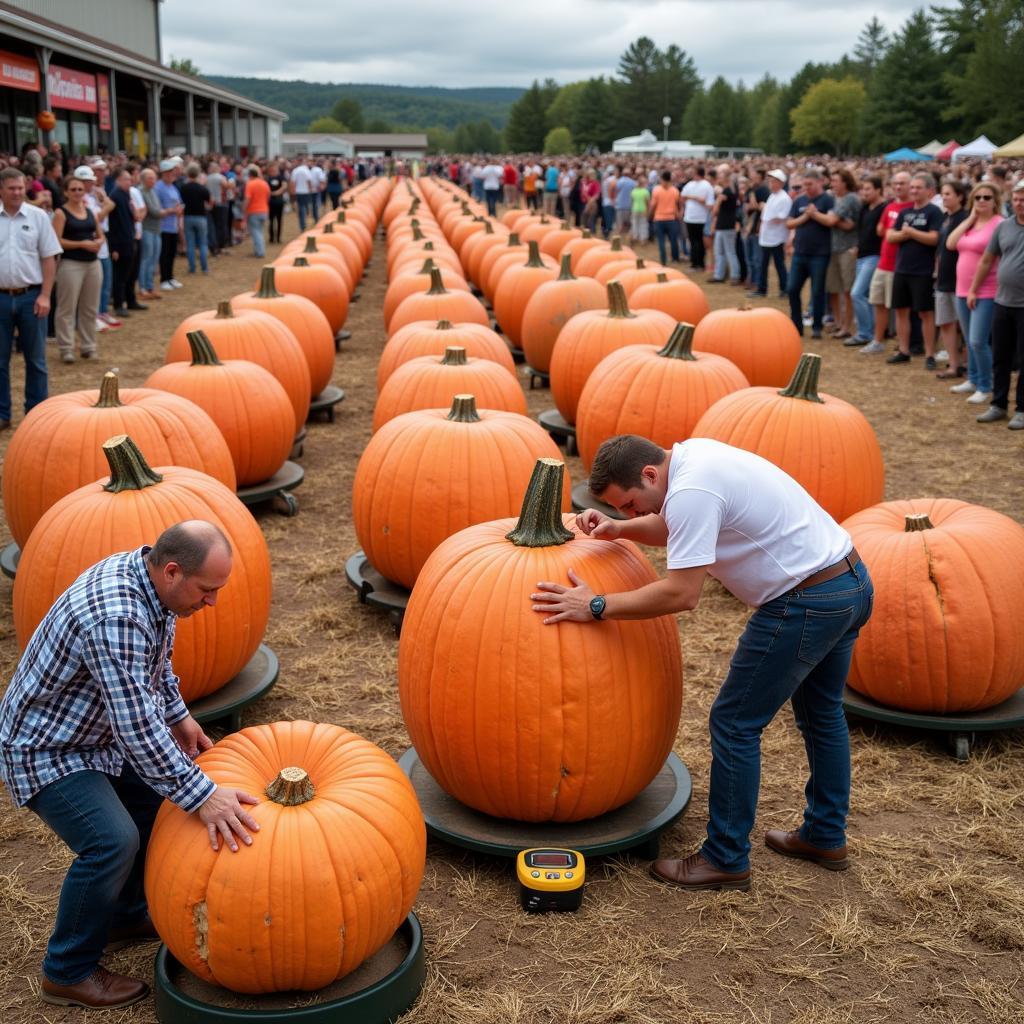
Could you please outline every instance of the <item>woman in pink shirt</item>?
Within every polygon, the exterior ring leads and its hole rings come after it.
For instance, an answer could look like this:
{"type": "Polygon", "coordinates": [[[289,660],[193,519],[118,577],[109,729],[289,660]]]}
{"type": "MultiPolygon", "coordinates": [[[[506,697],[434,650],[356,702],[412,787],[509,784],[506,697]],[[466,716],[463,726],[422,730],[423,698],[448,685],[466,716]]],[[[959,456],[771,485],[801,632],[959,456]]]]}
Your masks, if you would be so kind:
{"type": "Polygon", "coordinates": [[[990,339],[995,297],[998,260],[994,261],[991,270],[978,290],[978,302],[973,310],[968,306],[967,295],[981,257],[1002,217],[998,213],[1001,193],[992,182],[982,181],[972,188],[969,200],[970,214],[949,236],[946,243],[949,250],[958,252],[956,280],[956,302],[959,321],[968,346],[968,375],[966,380],[952,387],[951,392],[969,395],[967,402],[989,405],[992,397],[992,354],[990,339]]]}
{"type": "Polygon", "coordinates": [[[592,231],[595,230],[597,215],[599,211],[601,187],[597,179],[596,171],[592,168],[588,168],[580,187],[580,200],[583,206],[582,218],[584,227],[592,231]]]}

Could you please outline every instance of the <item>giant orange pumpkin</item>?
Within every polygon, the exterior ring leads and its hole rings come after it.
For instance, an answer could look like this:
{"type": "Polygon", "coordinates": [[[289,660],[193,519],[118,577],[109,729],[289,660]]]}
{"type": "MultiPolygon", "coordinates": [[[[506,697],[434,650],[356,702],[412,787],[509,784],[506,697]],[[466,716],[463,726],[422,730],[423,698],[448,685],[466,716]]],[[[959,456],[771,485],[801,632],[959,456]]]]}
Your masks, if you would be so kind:
{"type": "Polygon", "coordinates": [[[309,233],[292,249],[288,247],[275,262],[275,265],[289,265],[294,258],[301,255],[310,265],[330,267],[337,274],[345,289],[350,298],[361,275],[361,267],[358,275],[354,273],[345,259],[337,249],[329,245],[318,247],[317,240],[319,236],[309,233]]]}
{"type": "Polygon", "coordinates": [[[489,248],[479,260],[479,278],[474,279],[483,293],[490,300],[493,295],[493,290],[496,283],[493,277],[495,265],[504,257],[514,254],[518,256],[526,257],[528,250],[526,243],[522,242],[519,235],[514,232],[500,245],[489,248]]]}
{"type": "Polygon", "coordinates": [[[266,265],[262,269],[259,287],[255,293],[243,293],[230,299],[234,309],[256,309],[275,317],[291,330],[301,346],[310,371],[312,397],[318,395],[332,380],[335,362],[334,334],[326,317],[312,301],[298,294],[287,294],[277,291],[274,265],[266,265]]]}
{"type": "Polygon", "coordinates": [[[525,397],[516,377],[503,366],[487,358],[467,358],[465,348],[449,346],[440,360],[433,355],[414,358],[397,367],[380,391],[374,412],[373,426],[374,432],[395,416],[418,409],[449,408],[455,394],[468,393],[475,395],[479,407],[519,413],[525,415],[527,411],[525,397]]]}
{"type": "Polygon", "coordinates": [[[292,403],[296,434],[303,428],[309,409],[311,390],[311,374],[302,347],[292,332],[277,318],[256,309],[243,309],[236,312],[229,301],[219,302],[216,310],[198,313],[184,319],[175,331],[165,355],[165,362],[190,361],[192,354],[188,339],[189,331],[203,331],[213,344],[221,358],[249,360],[263,367],[280,382],[292,403]]]}
{"type": "Polygon", "coordinates": [[[441,543],[423,566],[407,606],[399,646],[399,687],[404,722],[421,760],[438,784],[460,801],[488,815],[530,821],[575,821],[595,817],[630,801],[656,777],[672,747],[680,714],[682,669],[675,617],[543,625],[543,616],[531,610],[530,596],[539,580],[567,581],[570,567],[598,593],[633,590],[657,579],[645,556],[630,542],[594,540],[574,531],[575,517],[560,514],[564,466],[555,459],[541,459],[528,489],[519,521],[506,519],[470,527],[441,543]]]}
{"type": "MultiPolygon", "coordinates": [[[[371,439],[359,461],[353,485],[353,519],[359,543],[370,563],[385,577],[411,589],[427,558],[440,542],[465,527],[514,514],[539,457],[559,458],[558,448],[539,424],[519,414],[493,410],[477,410],[473,395],[455,395],[450,409],[417,410],[391,419],[371,439]]],[[[563,510],[569,511],[569,479],[566,471],[563,510]]]]}
{"type": "Polygon", "coordinates": [[[712,405],[696,424],[691,436],[712,438],[759,455],[788,472],[838,521],[882,500],[884,486],[884,466],[878,439],[864,415],[853,405],[817,390],[821,356],[806,354],[802,356],[790,382],[783,391],[768,387],[750,387],[725,396],[712,405]]]}
{"type": "Polygon", "coordinates": [[[22,650],[53,603],[84,570],[111,554],[153,543],[165,528],[187,519],[202,519],[214,523],[227,535],[233,549],[232,570],[227,585],[218,592],[216,605],[177,622],[172,664],[181,681],[181,694],[187,703],[218,689],[245,666],[262,640],[269,617],[271,598],[271,574],[269,553],[260,526],[232,491],[202,472],[174,466],[151,469],[133,442],[122,435],[108,440],[101,446],[110,466],[110,476],[74,490],[51,507],[40,520],[22,552],[14,588],[14,624],[22,650]]]}
{"type": "Polygon", "coordinates": [[[571,227],[569,221],[563,221],[557,229],[546,233],[540,241],[541,252],[559,261],[564,247],[572,240],[583,236],[583,229],[571,227]]]}
{"type": "Polygon", "coordinates": [[[605,264],[625,259],[634,260],[638,257],[634,250],[623,244],[621,237],[616,235],[612,238],[611,242],[601,242],[597,245],[583,252],[578,262],[573,261],[573,271],[580,276],[592,276],[605,264]]]}
{"type": "Polygon", "coordinates": [[[719,309],[707,314],[698,323],[694,338],[694,349],[724,356],[738,365],[753,386],[783,387],[790,378],[802,353],[801,338],[790,318],[778,310],[768,307],[744,307],[733,309],[719,309]]]}
{"type": "Polygon", "coordinates": [[[416,321],[400,329],[389,338],[378,363],[377,386],[379,391],[398,367],[414,358],[431,355],[442,356],[449,346],[463,347],[469,357],[489,359],[501,365],[511,374],[515,374],[515,364],[508,346],[498,334],[489,328],[475,323],[454,324],[442,319],[436,323],[425,321],[416,321]]]}
{"type": "Polygon", "coordinates": [[[504,230],[496,230],[489,220],[485,225],[483,231],[471,236],[466,242],[460,254],[460,259],[468,277],[472,281],[479,287],[480,283],[480,265],[484,257],[490,248],[507,243],[508,232],[504,230]]]}
{"type": "Polygon", "coordinates": [[[572,272],[577,273],[579,261],[585,253],[595,248],[607,247],[608,243],[601,238],[593,235],[588,229],[584,229],[580,237],[572,239],[563,245],[560,257],[569,254],[572,272]]]}
{"type": "Polygon", "coordinates": [[[266,481],[276,473],[287,459],[293,443],[294,423],[291,403],[281,384],[265,368],[247,360],[228,360],[222,363],[210,341],[201,330],[187,335],[192,357],[191,362],[171,362],[157,369],[147,380],[147,386],[175,394],[194,403],[207,412],[226,441],[232,457],[239,487],[266,481]]]}
{"type": "Polygon", "coordinates": [[[373,248],[372,227],[363,223],[355,216],[350,217],[347,210],[332,211],[333,220],[325,222],[320,225],[320,231],[327,231],[329,226],[333,233],[340,233],[349,237],[355,242],[359,249],[364,265],[370,261],[373,248]]]}
{"type": "Polygon", "coordinates": [[[493,307],[496,320],[513,348],[521,348],[522,340],[521,326],[526,304],[539,287],[548,282],[555,280],[558,275],[557,264],[548,256],[541,257],[537,241],[531,239],[528,243],[528,254],[525,262],[517,257],[500,275],[494,295],[493,307]]]}
{"type": "Polygon", "coordinates": [[[577,415],[577,441],[582,461],[588,472],[598,448],[605,439],[622,434],[640,435],[667,449],[688,438],[699,419],[717,400],[749,385],[741,371],[730,361],[710,353],[692,353],[693,325],[680,323],[663,346],[633,345],[613,351],[601,361],[590,375],[581,393],[577,415]]]}
{"type": "Polygon", "coordinates": [[[150,463],[178,465],[208,473],[234,492],[237,483],[230,450],[209,416],[193,404],[177,396],[149,388],[119,389],[117,375],[107,372],[99,390],[84,390],[53,396],[33,408],[12,435],[4,460],[2,485],[4,506],[10,534],[22,549],[43,513],[62,497],[104,475],[109,469],[100,446],[108,437],[129,432],[150,463]]]}
{"type": "MultiPolygon", "coordinates": [[[[419,269],[412,267],[403,270],[391,280],[385,293],[383,304],[385,332],[390,335],[390,321],[403,300],[410,295],[428,293],[434,285],[431,271],[436,268],[432,258],[428,258],[419,269]]],[[[464,278],[445,268],[438,268],[443,287],[451,291],[462,291],[469,292],[469,287],[464,278]]]]}
{"type": "Polygon", "coordinates": [[[240,993],[318,990],[356,969],[390,940],[413,906],[424,872],[426,840],[423,818],[413,787],[393,759],[375,745],[336,725],[291,721],[250,727],[226,737],[196,760],[213,782],[260,797],[260,804],[246,808],[259,824],[251,846],[239,845],[238,853],[212,850],[202,821],[167,801],[158,813],[146,856],[145,891],[152,920],[173,956],[194,976],[240,993]]]}
{"type": "Polygon", "coordinates": [[[633,307],[658,309],[667,313],[678,321],[699,324],[709,311],[709,305],[706,295],[699,285],[680,274],[676,277],[660,269],[652,280],[646,280],[640,275],[646,275],[649,271],[639,271],[624,275],[620,280],[633,307]]]}
{"type": "Polygon", "coordinates": [[[357,286],[361,279],[365,263],[360,246],[351,236],[343,232],[336,230],[334,223],[328,223],[324,227],[311,232],[316,238],[320,249],[331,248],[341,256],[350,270],[352,280],[357,286]]]}
{"type": "Polygon", "coordinates": [[[296,293],[313,301],[328,319],[332,330],[336,333],[342,329],[347,318],[349,307],[349,295],[345,287],[340,285],[337,273],[329,267],[312,265],[302,256],[296,256],[289,264],[275,263],[275,278],[278,289],[285,293],[296,293]]]}
{"type": "Polygon", "coordinates": [[[1024,633],[1021,610],[1024,606],[1024,527],[994,510],[951,499],[919,499],[881,503],[855,514],[843,523],[871,574],[874,587],[873,616],[861,630],[854,649],[848,685],[879,703],[914,712],[938,714],[979,711],[1003,702],[1019,689],[1024,679],[1024,633]]]}
{"type": "Polygon", "coordinates": [[[608,310],[592,310],[580,313],[567,322],[558,335],[551,359],[550,372],[551,392],[560,413],[568,423],[575,423],[579,396],[590,374],[600,361],[614,350],[635,344],[662,345],[676,325],[668,315],[656,310],[631,311],[621,286],[613,281],[607,287],[608,310]]]}
{"type": "Polygon", "coordinates": [[[489,327],[490,320],[482,304],[469,292],[463,289],[448,290],[444,285],[439,267],[434,266],[430,272],[430,289],[423,292],[416,292],[405,297],[391,316],[389,328],[391,334],[413,322],[427,320],[448,320],[452,322],[474,322],[489,327]]]}

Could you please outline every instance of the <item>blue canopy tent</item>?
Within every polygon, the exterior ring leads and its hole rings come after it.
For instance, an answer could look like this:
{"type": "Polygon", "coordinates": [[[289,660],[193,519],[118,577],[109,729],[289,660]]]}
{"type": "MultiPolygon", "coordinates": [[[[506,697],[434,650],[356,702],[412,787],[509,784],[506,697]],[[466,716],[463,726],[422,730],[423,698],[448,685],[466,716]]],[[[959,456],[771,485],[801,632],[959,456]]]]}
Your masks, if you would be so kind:
{"type": "Polygon", "coordinates": [[[884,155],[885,162],[923,161],[933,159],[929,156],[918,152],[908,147],[903,147],[884,155]]]}

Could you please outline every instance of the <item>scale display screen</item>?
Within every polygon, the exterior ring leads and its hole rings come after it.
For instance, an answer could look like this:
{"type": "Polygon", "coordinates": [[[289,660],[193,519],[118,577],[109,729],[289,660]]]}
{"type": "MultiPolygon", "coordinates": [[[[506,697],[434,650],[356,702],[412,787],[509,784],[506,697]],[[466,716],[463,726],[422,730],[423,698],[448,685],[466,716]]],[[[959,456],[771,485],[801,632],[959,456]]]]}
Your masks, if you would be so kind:
{"type": "Polygon", "coordinates": [[[532,866],[543,867],[572,867],[574,860],[571,855],[563,853],[546,852],[531,854],[529,858],[532,866]]]}

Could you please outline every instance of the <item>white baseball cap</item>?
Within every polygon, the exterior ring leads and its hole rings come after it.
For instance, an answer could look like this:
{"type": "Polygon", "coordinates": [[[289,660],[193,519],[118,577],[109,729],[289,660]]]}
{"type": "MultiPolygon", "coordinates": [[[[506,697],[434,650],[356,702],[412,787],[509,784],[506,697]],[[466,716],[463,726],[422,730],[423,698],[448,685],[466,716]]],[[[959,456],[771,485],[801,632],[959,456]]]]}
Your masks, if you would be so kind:
{"type": "Polygon", "coordinates": [[[78,180],[95,182],[97,180],[94,172],[90,166],[82,165],[73,170],[73,177],[78,180]]]}
{"type": "Polygon", "coordinates": [[[175,170],[177,165],[171,159],[165,159],[160,162],[159,167],[160,172],[162,173],[175,170]]]}
{"type": "Polygon", "coordinates": [[[767,172],[768,176],[775,178],[784,184],[786,182],[787,178],[786,174],[780,169],[774,169],[767,172]]]}

